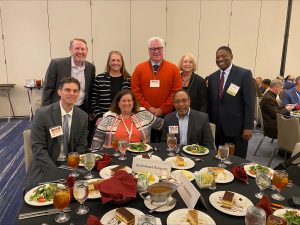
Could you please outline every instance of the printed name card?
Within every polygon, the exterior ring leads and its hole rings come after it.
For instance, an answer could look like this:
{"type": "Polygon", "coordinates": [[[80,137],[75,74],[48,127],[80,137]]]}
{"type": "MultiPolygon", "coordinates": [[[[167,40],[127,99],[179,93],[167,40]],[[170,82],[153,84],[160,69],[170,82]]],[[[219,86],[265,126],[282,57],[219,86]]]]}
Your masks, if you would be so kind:
{"type": "Polygon", "coordinates": [[[201,195],[199,192],[191,182],[185,177],[183,173],[180,173],[178,177],[177,176],[177,181],[179,185],[177,188],[177,190],[183,200],[187,206],[188,208],[193,209],[195,206],[198,200],[201,195]]]}
{"type": "Polygon", "coordinates": [[[133,172],[149,172],[155,174],[159,176],[165,175],[169,175],[171,171],[171,162],[169,162],[154,160],[142,158],[134,157],[133,160],[132,164],[132,168],[133,172]]]}

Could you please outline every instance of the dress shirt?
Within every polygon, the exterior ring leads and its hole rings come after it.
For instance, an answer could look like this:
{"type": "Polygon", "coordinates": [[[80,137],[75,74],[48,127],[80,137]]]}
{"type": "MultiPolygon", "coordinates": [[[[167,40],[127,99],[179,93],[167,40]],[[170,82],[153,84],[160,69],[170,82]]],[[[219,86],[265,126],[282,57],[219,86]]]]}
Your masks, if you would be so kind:
{"type": "Polygon", "coordinates": [[[74,64],[73,57],[71,59],[71,76],[79,81],[80,85],[80,93],[78,98],[75,104],[77,106],[79,106],[83,104],[85,99],[85,73],[84,75],[85,65],[83,61],[83,66],[79,67],[74,64]]]}
{"type": "Polygon", "coordinates": [[[179,115],[177,111],[176,116],[178,120],[179,125],[180,139],[180,144],[183,145],[187,145],[187,136],[188,126],[189,118],[190,108],[188,112],[183,118],[179,117],[179,115]]]}
{"type": "Polygon", "coordinates": [[[232,67],[232,63],[225,71],[220,70],[220,78],[221,80],[222,72],[226,73],[224,75],[223,92],[224,91],[224,87],[226,83],[228,77],[230,73],[232,67]]]}

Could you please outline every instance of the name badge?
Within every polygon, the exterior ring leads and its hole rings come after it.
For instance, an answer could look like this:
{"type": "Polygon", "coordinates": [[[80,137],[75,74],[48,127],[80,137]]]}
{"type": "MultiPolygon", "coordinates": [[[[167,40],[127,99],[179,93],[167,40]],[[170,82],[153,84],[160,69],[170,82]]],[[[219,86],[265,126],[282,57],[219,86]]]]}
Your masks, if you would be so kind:
{"type": "Polygon", "coordinates": [[[52,138],[53,138],[63,135],[62,127],[60,126],[55,126],[57,127],[53,127],[49,129],[49,130],[51,137],[52,138]]]}
{"type": "Polygon", "coordinates": [[[227,88],[227,93],[233,96],[235,96],[239,90],[240,88],[240,87],[232,83],[231,83],[228,89],[227,88]]]}
{"type": "Polygon", "coordinates": [[[178,127],[179,126],[169,126],[169,134],[178,134],[178,129],[179,131],[178,127]]]}
{"type": "Polygon", "coordinates": [[[160,87],[160,80],[150,80],[150,87],[160,87]]]}

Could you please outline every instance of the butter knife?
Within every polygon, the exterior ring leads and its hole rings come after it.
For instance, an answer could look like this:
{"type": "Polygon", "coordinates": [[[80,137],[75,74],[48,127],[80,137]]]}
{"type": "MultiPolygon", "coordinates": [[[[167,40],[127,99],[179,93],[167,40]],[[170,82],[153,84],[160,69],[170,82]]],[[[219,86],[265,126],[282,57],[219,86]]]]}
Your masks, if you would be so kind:
{"type": "MultiPolygon", "coordinates": [[[[55,214],[60,213],[60,210],[54,209],[50,209],[41,211],[36,212],[24,213],[19,214],[19,220],[30,218],[42,216],[55,214]]],[[[65,212],[69,212],[72,210],[69,207],[63,210],[65,212]]]]}

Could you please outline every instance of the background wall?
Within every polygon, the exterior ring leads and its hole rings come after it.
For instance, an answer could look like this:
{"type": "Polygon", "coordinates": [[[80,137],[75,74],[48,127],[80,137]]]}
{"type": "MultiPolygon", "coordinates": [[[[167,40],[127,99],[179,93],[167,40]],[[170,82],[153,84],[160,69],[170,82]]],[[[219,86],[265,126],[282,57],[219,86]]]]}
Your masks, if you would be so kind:
{"type": "MultiPolygon", "coordinates": [[[[215,50],[222,45],[229,45],[233,51],[235,64],[252,70],[254,77],[273,78],[279,74],[287,7],[287,0],[131,0],[14,0],[0,0],[1,16],[1,27],[0,34],[4,37],[0,42],[0,83],[15,83],[16,87],[12,91],[11,95],[15,112],[17,116],[29,115],[29,109],[27,95],[24,86],[27,79],[43,79],[51,58],[69,56],[68,46],[71,38],[78,37],[86,38],[89,48],[88,61],[94,62],[98,73],[103,72],[109,51],[114,50],[119,50],[123,53],[127,69],[132,73],[137,63],[148,59],[147,46],[148,39],[153,36],[159,36],[166,40],[165,58],[177,64],[180,57],[186,52],[192,52],[198,60],[198,72],[203,78],[216,70],[215,59],[215,50]]],[[[299,23],[300,17],[300,1],[294,1],[293,6],[286,69],[286,74],[299,75],[300,29],[299,23]]],[[[0,98],[0,116],[8,116],[8,105],[6,97],[1,93],[0,98]]],[[[33,92],[33,103],[37,102],[41,95],[41,90],[33,92]]]]}

